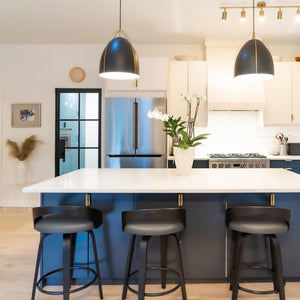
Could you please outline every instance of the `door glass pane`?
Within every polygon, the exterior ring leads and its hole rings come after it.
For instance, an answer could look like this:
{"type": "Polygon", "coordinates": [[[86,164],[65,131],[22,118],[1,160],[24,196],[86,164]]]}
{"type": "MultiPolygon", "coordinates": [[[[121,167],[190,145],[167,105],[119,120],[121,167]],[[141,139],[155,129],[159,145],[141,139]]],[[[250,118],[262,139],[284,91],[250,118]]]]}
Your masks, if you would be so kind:
{"type": "Polygon", "coordinates": [[[64,139],[65,141],[65,147],[78,147],[78,121],[60,121],[60,139],[64,139]]]}
{"type": "Polygon", "coordinates": [[[60,96],[60,119],[78,119],[78,110],[79,94],[77,93],[61,93],[60,96]]]}
{"type": "Polygon", "coordinates": [[[81,121],[80,124],[80,146],[83,147],[98,147],[98,138],[99,122],[97,121],[81,121]]]}
{"type": "Polygon", "coordinates": [[[60,159],[59,161],[60,167],[59,165],[60,175],[73,171],[78,169],[78,149],[66,149],[65,152],[65,161],[62,160],[64,159],[60,159]]]}
{"type": "Polygon", "coordinates": [[[99,117],[98,115],[99,111],[98,102],[99,104],[98,93],[81,93],[80,96],[80,118],[83,119],[98,119],[99,117]]]}
{"type": "Polygon", "coordinates": [[[98,149],[80,149],[80,168],[98,168],[98,149]]]}

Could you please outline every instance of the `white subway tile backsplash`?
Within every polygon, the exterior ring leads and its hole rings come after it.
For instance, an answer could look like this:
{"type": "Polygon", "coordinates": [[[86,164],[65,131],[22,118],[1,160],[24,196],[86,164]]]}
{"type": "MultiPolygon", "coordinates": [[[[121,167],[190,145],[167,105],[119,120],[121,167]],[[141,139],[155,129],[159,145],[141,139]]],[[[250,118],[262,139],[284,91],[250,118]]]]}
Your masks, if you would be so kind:
{"type": "Polygon", "coordinates": [[[272,126],[262,127],[262,112],[256,111],[210,111],[208,114],[208,127],[196,127],[195,134],[208,133],[212,134],[207,139],[202,142],[204,143],[196,148],[196,155],[200,156],[204,154],[220,152],[224,153],[237,152],[257,152],[268,155],[279,152],[279,142],[275,137],[276,133],[281,132],[289,136],[289,141],[296,142],[300,142],[300,125],[272,126]]]}

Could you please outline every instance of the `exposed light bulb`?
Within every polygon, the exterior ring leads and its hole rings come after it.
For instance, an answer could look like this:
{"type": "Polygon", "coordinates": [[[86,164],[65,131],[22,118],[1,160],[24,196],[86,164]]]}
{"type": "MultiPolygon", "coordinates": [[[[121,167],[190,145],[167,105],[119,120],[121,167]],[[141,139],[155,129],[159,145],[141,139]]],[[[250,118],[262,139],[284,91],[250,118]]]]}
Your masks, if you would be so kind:
{"type": "Polygon", "coordinates": [[[282,17],[283,13],[280,7],[277,14],[277,20],[280,21],[282,20],[282,17]]]}
{"type": "Polygon", "coordinates": [[[244,7],[241,12],[240,22],[241,20],[241,22],[245,22],[246,20],[246,13],[244,9],[244,7]]]}
{"type": "Polygon", "coordinates": [[[297,12],[297,21],[300,21],[300,8],[298,8],[296,14],[297,12]]]}
{"type": "Polygon", "coordinates": [[[260,13],[259,11],[260,21],[264,21],[265,17],[264,15],[264,11],[261,7],[260,13]]]}
{"type": "Polygon", "coordinates": [[[222,14],[222,20],[221,18],[222,22],[226,22],[227,20],[227,12],[225,8],[222,14]]]}

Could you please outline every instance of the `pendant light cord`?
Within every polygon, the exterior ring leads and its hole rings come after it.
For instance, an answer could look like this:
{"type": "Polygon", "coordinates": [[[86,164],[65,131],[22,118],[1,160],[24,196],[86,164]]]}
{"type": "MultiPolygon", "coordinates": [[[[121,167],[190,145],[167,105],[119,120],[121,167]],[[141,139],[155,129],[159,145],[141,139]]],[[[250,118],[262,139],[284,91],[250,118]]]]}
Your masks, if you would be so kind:
{"type": "Polygon", "coordinates": [[[119,30],[121,33],[121,7],[122,9],[121,4],[121,0],[120,1],[119,14],[119,30]]]}
{"type": "Polygon", "coordinates": [[[253,1],[253,7],[252,5],[253,17],[252,15],[253,19],[253,29],[252,38],[255,39],[255,13],[254,4],[254,0],[253,1]]]}

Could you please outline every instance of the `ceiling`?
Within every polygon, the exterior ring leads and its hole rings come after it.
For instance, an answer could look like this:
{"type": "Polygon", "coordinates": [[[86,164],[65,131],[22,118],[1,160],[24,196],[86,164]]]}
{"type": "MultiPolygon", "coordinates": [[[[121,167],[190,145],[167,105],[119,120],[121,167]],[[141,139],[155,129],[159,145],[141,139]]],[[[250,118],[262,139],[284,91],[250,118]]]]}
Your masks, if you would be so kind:
{"type": "MultiPolygon", "coordinates": [[[[0,0],[0,43],[43,44],[49,43],[78,44],[92,44],[107,43],[118,28],[119,0],[0,0]]],[[[239,19],[240,10],[228,10],[228,19],[227,23],[222,23],[220,5],[252,5],[252,0],[229,1],[211,0],[122,0],[122,27],[129,36],[132,42],[138,44],[201,44],[206,39],[246,39],[251,33],[252,21],[250,9],[246,10],[248,20],[242,24],[239,19]]],[[[296,22],[296,9],[289,9],[283,10],[283,19],[280,23],[276,19],[277,9],[266,9],[265,13],[266,19],[264,23],[257,20],[256,30],[259,37],[268,43],[285,44],[300,44],[300,22],[296,22]]],[[[266,0],[268,5],[284,5],[291,4],[300,6],[300,0],[266,0]]]]}

